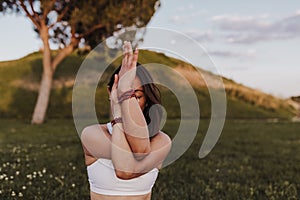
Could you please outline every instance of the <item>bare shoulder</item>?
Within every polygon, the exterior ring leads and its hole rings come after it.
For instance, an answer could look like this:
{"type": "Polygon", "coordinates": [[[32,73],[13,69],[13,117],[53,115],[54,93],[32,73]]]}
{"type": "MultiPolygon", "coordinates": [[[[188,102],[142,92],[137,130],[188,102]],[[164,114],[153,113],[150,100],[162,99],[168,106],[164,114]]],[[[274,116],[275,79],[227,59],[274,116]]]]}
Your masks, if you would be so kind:
{"type": "Polygon", "coordinates": [[[87,126],[83,129],[83,130],[80,137],[83,149],[84,150],[85,160],[86,165],[89,165],[96,161],[99,158],[108,158],[111,156],[110,149],[110,145],[111,137],[106,126],[106,124],[95,124],[87,126]]]}
{"type": "Polygon", "coordinates": [[[108,132],[106,124],[94,124],[92,125],[87,126],[82,130],[81,137],[81,138],[88,135],[93,133],[98,132],[98,133],[104,131],[104,132],[108,132]]]}

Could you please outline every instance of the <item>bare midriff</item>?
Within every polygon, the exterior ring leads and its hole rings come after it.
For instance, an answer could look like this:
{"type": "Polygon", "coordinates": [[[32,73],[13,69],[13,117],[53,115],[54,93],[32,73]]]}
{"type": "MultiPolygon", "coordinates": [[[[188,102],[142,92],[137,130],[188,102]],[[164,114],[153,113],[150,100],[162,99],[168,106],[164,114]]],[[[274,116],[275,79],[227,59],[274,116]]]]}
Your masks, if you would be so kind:
{"type": "Polygon", "coordinates": [[[106,195],[99,194],[92,192],[90,192],[91,200],[150,200],[151,198],[151,193],[150,193],[143,195],[128,196],[124,196],[106,195]]]}

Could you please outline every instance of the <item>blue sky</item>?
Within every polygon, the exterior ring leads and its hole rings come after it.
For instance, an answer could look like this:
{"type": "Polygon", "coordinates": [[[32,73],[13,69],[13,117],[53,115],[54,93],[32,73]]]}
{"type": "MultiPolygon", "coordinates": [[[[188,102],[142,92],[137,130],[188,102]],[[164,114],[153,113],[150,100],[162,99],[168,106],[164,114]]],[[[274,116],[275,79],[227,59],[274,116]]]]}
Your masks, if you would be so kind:
{"type": "MultiPolygon", "coordinates": [[[[230,0],[225,1],[215,0],[161,0],[161,6],[148,25],[150,27],[161,27],[176,30],[184,33],[193,38],[205,48],[216,65],[221,75],[225,76],[245,85],[249,86],[280,97],[287,97],[296,95],[300,95],[300,58],[299,54],[300,50],[300,1],[296,0],[285,1],[283,0],[254,0],[250,1],[230,0]]],[[[1,35],[0,40],[1,44],[0,49],[0,60],[9,60],[19,58],[31,52],[39,49],[41,45],[32,28],[30,21],[21,17],[11,16],[0,16],[1,35]]],[[[146,42],[152,36],[148,35],[145,39],[146,42]]]]}

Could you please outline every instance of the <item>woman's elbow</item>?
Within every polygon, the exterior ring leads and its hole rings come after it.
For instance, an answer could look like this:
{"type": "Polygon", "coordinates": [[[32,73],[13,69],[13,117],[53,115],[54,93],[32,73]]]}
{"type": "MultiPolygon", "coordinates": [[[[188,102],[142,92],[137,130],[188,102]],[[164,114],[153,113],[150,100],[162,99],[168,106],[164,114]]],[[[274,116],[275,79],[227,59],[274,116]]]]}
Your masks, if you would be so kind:
{"type": "Polygon", "coordinates": [[[88,138],[90,131],[91,133],[92,127],[93,126],[88,126],[84,128],[81,133],[80,136],[81,141],[86,140],[88,138]]]}
{"type": "Polygon", "coordinates": [[[136,160],[141,160],[147,156],[149,153],[150,155],[151,149],[150,145],[147,145],[143,147],[139,146],[138,146],[134,148],[132,148],[132,151],[136,160]]]}

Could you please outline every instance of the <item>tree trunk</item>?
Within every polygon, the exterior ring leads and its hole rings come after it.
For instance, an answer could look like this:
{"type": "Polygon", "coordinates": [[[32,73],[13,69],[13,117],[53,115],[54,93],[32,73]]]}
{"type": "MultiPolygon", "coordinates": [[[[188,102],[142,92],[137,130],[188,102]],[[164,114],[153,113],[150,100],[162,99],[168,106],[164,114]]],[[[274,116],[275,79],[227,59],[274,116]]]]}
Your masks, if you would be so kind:
{"type": "Polygon", "coordinates": [[[52,72],[48,72],[45,70],[44,69],[40,86],[39,91],[37,102],[35,106],[34,112],[33,114],[31,123],[34,124],[39,124],[43,123],[45,119],[46,113],[48,106],[51,89],[53,77],[53,73],[52,72]]]}
{"type": "Polygon", "coordinates": [[[78,45],[79,40],[75,38],[71,38],[71,43],[57,54],[53,60],[51,58],[51,52],[48,40],[48,27],[46,30],[42,29],[40,33],[40,35],[44,45],[43,58],[43,73],[38,96],[37,103],[36,103],[31,123],[34,124],[41,124],[43,123],[45,119],[46,113],[48,107],[51,90],[53,78],[54,73],[59,63],[69,55],[73,52],[74,48],[78,45]]]}
{"type": "Polygon", "coordinates": [[[43,72],[40,85],[38,97],[34,110],[34,111],[31,122],[33,124],[40,124],[44,122],[45,117],[49,101],[54,71],[52,70],[51,63],[51,53],[48,38],[48,27],[45,26],[44,25],[40,31],[40,35],[43,42],[44,47],[43,52],[43,72]]]}

